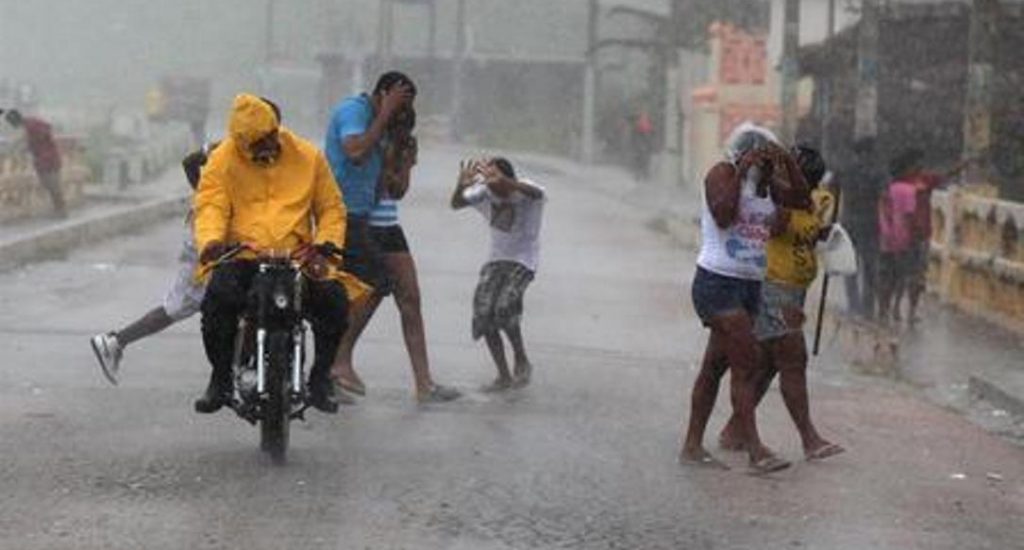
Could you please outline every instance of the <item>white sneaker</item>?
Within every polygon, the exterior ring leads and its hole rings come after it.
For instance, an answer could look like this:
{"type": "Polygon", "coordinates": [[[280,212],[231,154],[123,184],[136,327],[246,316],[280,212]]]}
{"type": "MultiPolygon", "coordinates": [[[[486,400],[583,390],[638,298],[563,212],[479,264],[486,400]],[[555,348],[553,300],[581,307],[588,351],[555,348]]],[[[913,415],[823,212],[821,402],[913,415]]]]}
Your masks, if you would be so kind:
{"type": "Polygon", "coordinates": [[[114,385],[118,385],[120,362],[123,350],[114,333],[107,333],[105,334],[99,334],[91,338],[90,343],[96,357],[106,378],[114,385]]]}

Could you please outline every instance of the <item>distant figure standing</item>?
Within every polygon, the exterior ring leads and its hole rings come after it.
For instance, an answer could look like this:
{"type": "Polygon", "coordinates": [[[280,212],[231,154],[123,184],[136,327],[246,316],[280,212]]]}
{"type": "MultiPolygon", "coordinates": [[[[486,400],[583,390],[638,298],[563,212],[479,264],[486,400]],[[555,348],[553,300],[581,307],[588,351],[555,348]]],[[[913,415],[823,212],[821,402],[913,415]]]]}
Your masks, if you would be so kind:
{"type": "Polygon", "coordinates": [[[879,238],[878,231],[878,201],[886,185],[886,175],[875,157],[875,139],[863,138],[853,144],[852,153],[837,171],[837,179],[841,192],[841,221],[849,233],[857,253],[857,262],[860,267],[858,274],[845,277],[845,283],[848,307],[851,312],[870,319],[875,316],[878,287],[879,238]]]}
{"type": "Polygon", "coordinates": [[[34,167],[40,183],[50,195],[55,215],[60,218],[67,218],[66,206],[60,184],[62,163],[59,150],[53,137],[51,125],[39,118],[23,116],[18,110],[11,110],[6,113],[6,120],[13,128],[24,129],[26,138],[27,147],[32,156],[34,167]]]}
{"type": "Polygon", "coordinates": [[[905,289],[912,271],[915,222],[917,203],[917,189],[911,178],[911,166],[906,164],[907,157],[895,159],[891,164],[893,180],[881,197],[878,203],[878,228],[880,239],[879,284],[879,320],[887,324],[890,320],[901,321],[899,302],[905,289]]]}
{"type": "Polygon", "coordinates": [[[653,148],[654,134],[654,126],[650,116],[646,109],[640,109],[633,125],[633,145],[635,169],[638,177],[645,180],[650,178],[650,156],[653,148]]]}
{"type": "MultiPolygon", "coordinates": [[[[944,179],[943,175],[924,170],[919,162],[914,165],[910,180],[915,185],[916,197],[910,266],[910,272],[908,276],[908,288],[909,306],[908,319],[912,324],[920,320],[917,313],[920,298],[926,289],[932,231],[931,206],[932,192],[943,185],[944,179]]],[[[923,152],[919,152],[918,161],[923,157],[923,152]]],[[[898,296],[896,302],[898,308],[899,300],[898,296]]]]}

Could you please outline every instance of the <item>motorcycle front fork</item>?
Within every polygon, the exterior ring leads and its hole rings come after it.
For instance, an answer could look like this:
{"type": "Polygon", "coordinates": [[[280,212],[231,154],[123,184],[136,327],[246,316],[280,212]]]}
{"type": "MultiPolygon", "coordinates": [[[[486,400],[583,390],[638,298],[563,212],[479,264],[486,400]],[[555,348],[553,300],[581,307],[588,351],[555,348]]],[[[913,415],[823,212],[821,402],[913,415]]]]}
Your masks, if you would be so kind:
{"type": "MultiPolygon", "coordinates": [[[[304,409],[305,398],[304,375],[304,352],[305,326],[296,328],[293,332],[293,353],[290,374],[292,405],[298,405],[304,409]]],[[[234,379],[236,380],[234,395],[236,403],[244,403],[245,398],[242,394],[239,382],[246,367],[243,363],[250,328],[244,318],[239,321],[239,329],[236,338],[233,360],[234,379]]],[[[266,329],[258,328],[255,332],[255,348],[254,353],[256,361],[255,383],[257,395],[263,397],[266,392],[266,329]]],[[[294,414],[301,414],[301,409],[294,414]]]]}

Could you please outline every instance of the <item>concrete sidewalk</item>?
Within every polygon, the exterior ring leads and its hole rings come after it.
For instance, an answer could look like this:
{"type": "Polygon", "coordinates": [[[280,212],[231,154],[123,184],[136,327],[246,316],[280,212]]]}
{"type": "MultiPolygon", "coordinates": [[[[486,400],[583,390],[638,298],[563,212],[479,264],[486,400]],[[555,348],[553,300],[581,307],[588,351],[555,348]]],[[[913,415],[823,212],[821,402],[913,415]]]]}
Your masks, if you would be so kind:
{"type": "Polygon", "coordinates": [[[86,200],[84,204],[71,210],[67,219],[56,219],[43,216],[16,221],[0,225],[0,270],[59,255],[71,249],[111,237],[120,236],[168,217],[181,215],[185,212],[190,191],[179,169],[171,168],[150,182],[132,185],[122,190],[112,185],[91,184],[86,187],[86,200]]]}
{"type": "Polygon", "coordinates": [[[920,389],[932,400],[965,413],[973,420],[1024,445],[1024,337],[990,323],[957,311],[934,300],[928,300],[922,312],[923,320],[913,327],[905,326],[896,328],[900,341],[899,377],[920,389]]]}

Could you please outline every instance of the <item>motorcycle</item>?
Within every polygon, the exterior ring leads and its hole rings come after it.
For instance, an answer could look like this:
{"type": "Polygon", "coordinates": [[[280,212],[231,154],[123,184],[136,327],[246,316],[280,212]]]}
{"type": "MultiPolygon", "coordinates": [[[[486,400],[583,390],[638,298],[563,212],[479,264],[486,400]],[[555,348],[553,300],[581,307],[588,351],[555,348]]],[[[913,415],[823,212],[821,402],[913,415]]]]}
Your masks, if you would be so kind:
{"type": "MultiPolygon", "coordinates": [[[[233,391],[228,405],[241,418],[260,427],[260,448],[278,465],[285,461],[289,442],[290,422],[295,419],[304,420],[304,413],[309,406],[306,389],[305,342],[309,329],[304,319],[303,302],[307,280],[301,261],[292,252],[270,251],[256,253],[256,272],[249,292],[246,310],[239,320],[232,364],[233,391]]],[[[236,259],[239,254],[252,248],[241,245],[234,247],[211,264],[210,268],[236,259]]],[[[319,247],[320,253],[327,257],[342,257],[342,251],[333,247],[319,247]]]]}

